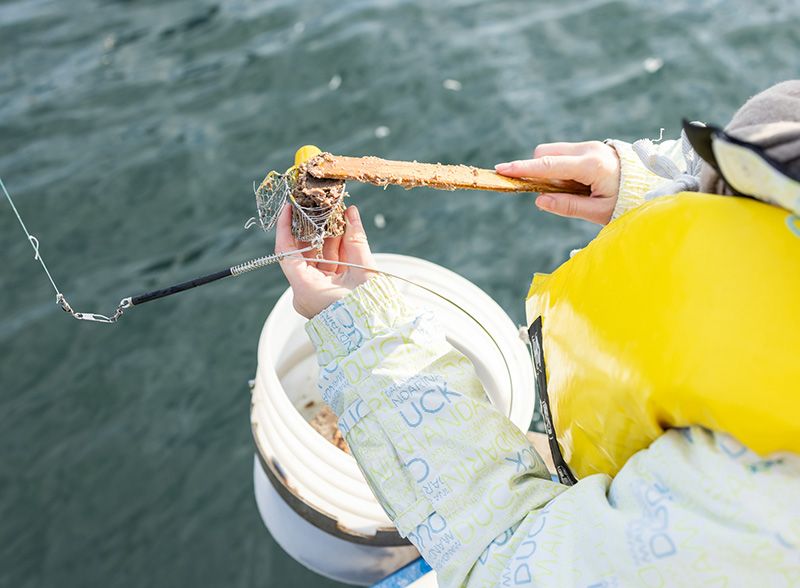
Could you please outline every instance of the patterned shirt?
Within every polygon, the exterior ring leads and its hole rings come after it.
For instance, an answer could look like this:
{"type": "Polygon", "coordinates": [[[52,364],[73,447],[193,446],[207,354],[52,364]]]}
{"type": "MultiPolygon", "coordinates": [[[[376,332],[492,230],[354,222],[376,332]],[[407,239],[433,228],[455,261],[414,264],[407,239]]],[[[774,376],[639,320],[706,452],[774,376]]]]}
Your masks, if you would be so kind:
{"type": "Polygon", "coordinates": [[[448,343],[432,312],[410,307],[388,277],[377,276],[309,321],[306,329],[318,353],[322,396],[339,418],[339,427],[373,492],[401,534],[410,540],[436,572],[441,587],[540,586],[800,586],[800,457],[790,453],[759,457],[728,435],[697,428],[671,430],[631,458],[613,480],[603,475],[588,476],[569,488],[554,481],[523,433],[491,405],[470,361],[448,343]]]}

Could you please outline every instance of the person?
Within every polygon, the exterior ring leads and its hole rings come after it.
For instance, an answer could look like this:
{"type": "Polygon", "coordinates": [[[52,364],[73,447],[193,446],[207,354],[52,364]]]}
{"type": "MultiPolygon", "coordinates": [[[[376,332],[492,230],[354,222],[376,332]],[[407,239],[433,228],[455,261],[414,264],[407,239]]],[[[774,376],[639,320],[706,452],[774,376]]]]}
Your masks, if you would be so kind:
{"type": "MultiPolygon", "coordinates": [[[[571,487],[556,483],[523,433],[491,406],[470,361],[448,343],[433,313],[409,306],[388,277],[355,267],[337,266],[297,256],[280,261],[293,292],[295,309],[309,320],[305,328],[317,352],[322,396],[339,418],[339,426],[375,495],[402,535],[407,537],[437,573],[439,586],[595,586],[800,585],[800,457],[789,453],[763,458],[726,433],[694,427],[670,430],[628,460],[614,478],[601,474],[584,477],[571,487]]],[[[604,224],[650,198],[691,188],[726,193],[737,189],[727,184],[724,173],[697,160],[683,141],[629,144],[618,141],[550,144],[537,146],[532,159],[497,165],[498,174],[578,180],[592,187],[591,198],[569,194],[540,195],[535,202],[542,210],[604,224]]],[[[755,97],[740,110],[726,130],[747,139],[800,177],[800,82],[788,82],[755,97]]],[[[367,237],[356,206],[347,208],[345,235],[325,241],[324,258],[375,267],[367,237]]],[[[291,211],[287,208],[279,219],[276,252],[299,248],[291,232],[291,211]]]]}

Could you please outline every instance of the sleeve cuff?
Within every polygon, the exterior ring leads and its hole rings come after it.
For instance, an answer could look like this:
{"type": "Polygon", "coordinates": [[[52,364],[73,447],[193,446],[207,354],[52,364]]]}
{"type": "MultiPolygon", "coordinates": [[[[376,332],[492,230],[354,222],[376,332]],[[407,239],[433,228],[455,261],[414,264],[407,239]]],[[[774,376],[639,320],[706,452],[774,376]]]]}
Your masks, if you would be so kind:
{"type": "Polygon", "coordinates": [[[394,328],[401,322],[412,316],[412,310],[391,279],[385,275],[379,274],[355,289],[345,297],[327,307],[306,324],[305,329],[316,350],[319,364],[326,365],[335,359],[345,357],[357,350],[367,341],[394,328]]]}
{"type": "Polygon", "coordinates": [[[620,182],[617,200],[611,219],[613,220],[632,209],[643,204],[645,195],[665,180],[646,169],[628,142],[616,140],[609,140],[605,142],[614,148],[620,160],[620,182]]]}

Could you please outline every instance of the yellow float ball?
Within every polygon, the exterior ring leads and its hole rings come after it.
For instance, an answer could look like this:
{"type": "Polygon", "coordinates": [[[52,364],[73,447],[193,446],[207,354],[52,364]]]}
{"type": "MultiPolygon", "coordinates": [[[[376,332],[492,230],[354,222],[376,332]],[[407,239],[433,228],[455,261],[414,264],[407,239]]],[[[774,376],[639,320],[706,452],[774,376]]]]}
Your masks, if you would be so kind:
{"type": "Polygon", "coordinates": [[[323,152],[319,148],[313,145],[305,145],[298,149],[295,154],[294,163],[295,166],[298,166],[312,159],[318,155],[323,152]]]}

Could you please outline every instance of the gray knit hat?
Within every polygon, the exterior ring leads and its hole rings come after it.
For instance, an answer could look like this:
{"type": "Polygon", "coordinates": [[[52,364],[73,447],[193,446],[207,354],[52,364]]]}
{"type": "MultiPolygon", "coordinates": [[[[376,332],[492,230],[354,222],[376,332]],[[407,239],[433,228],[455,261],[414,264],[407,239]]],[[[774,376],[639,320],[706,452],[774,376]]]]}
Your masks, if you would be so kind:
{"type": "MultiPolygon", "coordinates": [[[[762,148],[769,157],[782,164],[791,176],[800,179],[800,80],[792,80],[777,84],[749,99],[735,114],[724,130],[733,137],[754,144],[762,148]]],[[[703,163],[700,177],[700,191],[709,193],[732,194],[730,189],[711,166],[703,163]]]]}

